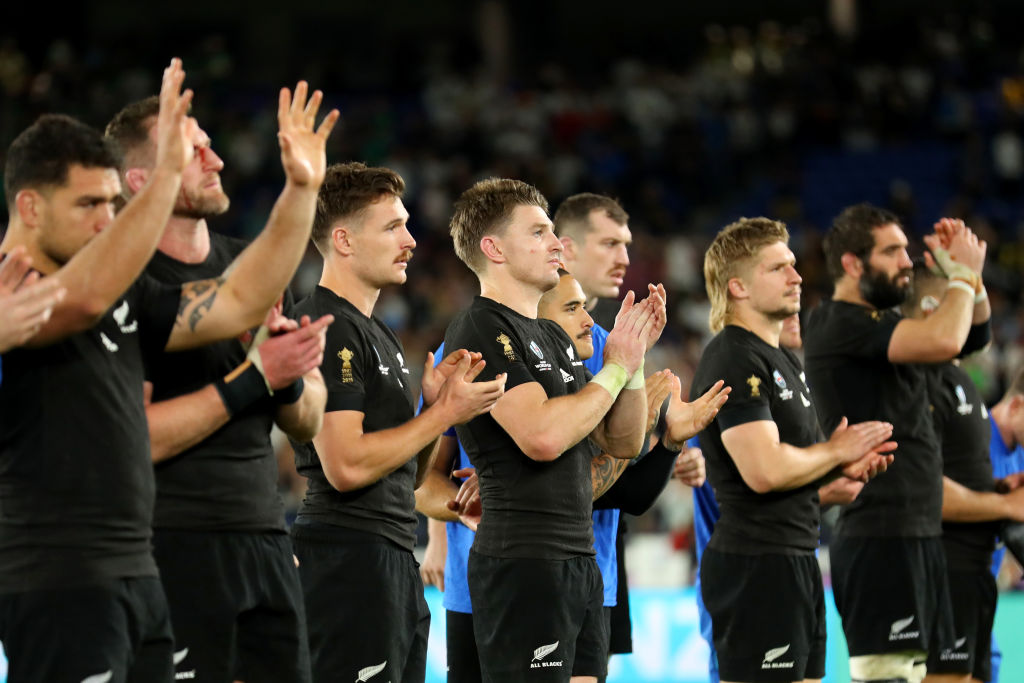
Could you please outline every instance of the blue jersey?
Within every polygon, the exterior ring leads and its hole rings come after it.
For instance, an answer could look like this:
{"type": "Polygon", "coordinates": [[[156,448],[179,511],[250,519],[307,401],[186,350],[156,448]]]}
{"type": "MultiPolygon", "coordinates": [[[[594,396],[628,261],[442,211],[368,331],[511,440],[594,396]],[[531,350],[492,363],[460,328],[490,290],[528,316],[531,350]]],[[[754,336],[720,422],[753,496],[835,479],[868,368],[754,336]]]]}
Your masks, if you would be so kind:
{"type": "MultiPolygon", "coordinates": [[[[709,645],[711,652],[709,666],[709,671],[712,681],[717,683],[718,678],[716,653],[714,649],[711,618],[705,607],[702,599],[699,567],[704,550],[707,546],[715,526],[720,516],[719,508],[709,481],[705,480],[702,486],[693,489],[695,542],[698,571],[696,577],[695,590],[701,636],[709,645]]],[[[687,447],[699,447],[698,437],[694,436],[687,443],[687,447]]]]}
{"type": "MultiPolygon", "coordinates": [[[[593,510],[593,529],[596,558],[602,576],[604,587],[604,606],[611,607],[617,605],[617,563],[616,538],[620,514],[618,509],[593,510]]],[[[603,367],[603,352],[608,334],[608,331],[595,323],[591,331],[594,351],[590,359],[584,362],[584,366],[593,374],[597,374],[603,367]]]]}

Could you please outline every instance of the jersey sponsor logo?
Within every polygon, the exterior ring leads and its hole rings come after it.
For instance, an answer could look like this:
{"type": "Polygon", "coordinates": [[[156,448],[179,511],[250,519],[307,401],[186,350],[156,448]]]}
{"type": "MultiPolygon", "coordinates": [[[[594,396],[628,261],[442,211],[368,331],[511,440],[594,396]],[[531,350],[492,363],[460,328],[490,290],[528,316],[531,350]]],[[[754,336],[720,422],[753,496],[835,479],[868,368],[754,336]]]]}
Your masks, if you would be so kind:
{"type": "Polygon", "coordinates": [[[915,639],[920,636],[920,630],[910,631],[905,630],[911,625],[915,618],[912,614],[909,617],[897,620],[892,623],[890,629],[889,641],[895,641],[915,639]]]}
{"type": "Polygon", "coordinates": [[[543,354],[540,348],[535,341],[531,340],[529,344],[529,347],[533,353],[538,357],[536,358],[543,360],[544,358],[543,354]]]}
{"type": "Polygon", "coordinates": [[[106,348],[109,352],[114,353],[119,350],[119,346],[114,342],[104,333],[100,331],[100,337],[102,342],[106,348]]]}
{"type": "Polygon", "coordinates": [[[122,333],[129,334],[136,332],[138,328],[138,321],[134,320],[130,323],[126,322],[129,311],[129,305],[127,301],[123,301],[121,305],[114,309],[112,314],[122,333]]]}
{"type": "Polygon", "coordinates": [[[954,392],[960,404],[957,407],[957,412],[962,416],[970,415],[973,411],[973,404],[967,402],[967,397],[963,385],[956,385],[954,392]]]}
{"type": "Polygon", "coordinates": [[[511,346],[511,338],[504,333],[500,333],[496,339],[503,347],[503,352],[507,360],[514,362],[516,358],[514,351],[511,346]]]}
{"type": "Polygon", "coordinates": [[[569,360],[574,362],[575,358],[575,352],[574,348],[571,343],[567,348],[566,352],[569,360]]]}
{"type": "Polygon", "coordinates": [[[811,406],[811,402],[806,398],[803,392],[799,392],[802,404],[806,407],[810,407],[811,406]]]}
{"type": "Polygon", "coordinates": [[[400,364],[401,370],[404,374],[410,374],[410,371],[406,368],[404,358],[402,353],[397,353],[396,356],[400,364]]]}
{"type": "Polygon", "coordinates": [[[777,369],[773,369],[773,378],[775,383],[780,389],[779,395],[782,400],[787,401],[793,399],[793,391],[789,389],[785,380],[781,373],[777,369]]]}
{"type": "Polygon", "coordinates": [[[807,384],[805,372],[801,371],[799,375],[799,377],[804,386],[810,388],[807,384]]]}
{"type": "Polygon", "coordinates": [[[764,669],[785,669],[792,668],[796,665],[794,661],[782,662],[776,661],[790,649],[791,645],[787,643],[786,645],[770,649],[765,652],[761,668],[764,669]]]}
{"type": "Polygon", "coordinates": [[[378,359],[378,369],[382,376],[388,376],[389,374],[390,368],[384,364],[378,350],[373,345],[373,349],[378,359]]]}
{"type": "Polygon", "coordinates": [[[750,387],[750,397],[760,397],[760,387],[762,380],[755,375],[753,375],[747,379],[746,382],[750,387]]]}
{"type": "Polygon", "coordinates": [[[383,671],[387,664],[387,659],[385,661],[379,664],[366,667],[359,670],[356,683],[364,683],[383,671]]]}
{"type": "Polygon", "coordinates": [[[112,680],[113,676],[112,669],[99,674],[92,675],[82,679],[81,683],[106,683],[112,680]]]}
{"type": "Polygon", "coordinates": [[[342,383],[350,383],[354,381],[353,379],[351,361],[354,356],[353,352],[345,347],[337,354],[342,361],[342,383]]]}
{"type": "Polygon", "coordinates": [[[564,663],[560,660],[545,661],[546,657],[557,649],[560,641],[555,641],[554,643],[542,645],[535,649],[533,653],[533,658],[530,664],[530,668],[534,669],[539,668],[562,667],[564,663]]]}
{"type": "Polygon", "coordinates": [[[567,384],[574,381],[574,377],[563,369],[559,368],[562,376],[563,382],[567,384]]]}

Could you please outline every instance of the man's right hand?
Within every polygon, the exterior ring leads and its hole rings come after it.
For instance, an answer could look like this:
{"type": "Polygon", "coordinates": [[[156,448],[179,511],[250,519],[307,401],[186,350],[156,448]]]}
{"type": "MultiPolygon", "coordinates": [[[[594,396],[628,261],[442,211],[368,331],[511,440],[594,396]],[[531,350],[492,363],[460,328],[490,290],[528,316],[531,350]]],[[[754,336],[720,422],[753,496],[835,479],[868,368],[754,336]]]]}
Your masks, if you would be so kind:
{"type": "Polygon", "coordinates": [[[441,409],[446,417],[445,422],[450,425],[462,424],[483,413],[488,412],[503,394],[506,377],[505,373],[499,374],[495,379],[485,382],[473,382],[484,368],[486,362],[482,359],[473,361],[468,351],[462,357],[440,388],[435,406],[441,409]]]}
{"type": "Polygon", "coordinates": [[[279,131],[278,136],[281,149],[281,160],[288,182],[297,186],[319,188],[323,181],[326,169],[326,141],[340,115],[336,108],[326,115],[318,128],[314,129],[317,113],[323,97],[322,92],[317,89],[306,103],[308,84],[301,80],[296,86],[293,99],[291,92],[286,87],[280,91],[278,114],[279,131]]]}
{"type": "MultiPolygon", "coordinates": [[[[309,372],[322,364],[326,340],[326,328],[334,319],[332,315],[324,315],[313,323],[308,316],[303,316],[298,329],[273,336],[262,343],[258,348],[264,376],[271,389],[275,391],[287,387],[309,372]]],[[[281,321],[274,321],[279,325],[281,321]]]]}
{"type": "Polygon", "coordinates": [[[55,276],[40,279],[38,271],[30,271],[31,258],[26,255],[24,247],[19,246],[12,250],[0,265],[0,353],[25,343],[49,320],[54,306],[64,299],[67,290],[62,288],[59,278],[55,276]]]}
{"type": "Polygon", "coordinates": [[[157,139],[156,168],[180,174],[191,161],[195,152],[190,134],[197,124],[187,113],[194,93],[189,89],[181,91],[185,75],[180,58],[172,58],[170,65],[164,70],[159,100],[159,110],[157,118],[157,139]]]}
{"type": "Polygon", "coordinates": [[[844,465],[853,463],[872,453],[880,455],[889,453],[896,449],[897,443],[886,440],[892,435],[893,426],[887,422],[871,421],[850,425],[844,416],[828,441],[829,447],[833,449],[839,464],[844,465]]]}
{"type": "Polygon", "coordinates": [[[643,361],[648,340],[657,325],[657,311],[656,302],[649,298],[635,304],[635,295],[631,290],[624,298],[612,329],[607,338],[604,351],[604,364],[614,363],[625,369],[628,375],[635,373],[643,361]]]}

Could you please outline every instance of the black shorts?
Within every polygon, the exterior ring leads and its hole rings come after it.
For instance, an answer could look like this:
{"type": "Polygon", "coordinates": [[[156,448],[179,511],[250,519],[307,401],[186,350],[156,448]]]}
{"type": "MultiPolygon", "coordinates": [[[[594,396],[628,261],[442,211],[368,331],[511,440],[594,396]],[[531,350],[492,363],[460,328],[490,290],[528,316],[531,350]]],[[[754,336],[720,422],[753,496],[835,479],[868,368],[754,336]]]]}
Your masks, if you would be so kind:
{"type": "Polygon", "coordinates": [[[937,652],[933,649],[929,654],[927,669],[929,673],[945,673],[970,674],[973,678],[983,681],[991,681],[991,637],[998,594],[995,580],[987,567],[981,567],[973,571],[949,571],[949,585],[953,608],[956,638],[952,647],[937,652]]]}
{"type": "Polygon", "coordinates": [[[787,681],[823,678],[825,671],[826,641],[826,616],[821,573],[814,555],[759,554],[753,555],[724,552],[708,547],[703,554],[700,570],[702,598],[713,624],[713,637],[721,679],[735,681],[787,681]]]}
{"type": "Polygon", "coordinates": [[[304,593],[314,681],[423,681],[425,676],[430,616],[417,563],[411,552],[375,534],[339,528],[327,530],[296,525],[292,529],[294,549],[300,561],[299,572],[304,593]]]}
{"type": "Polygon", "coordinates": [[[621,516],[616,537],[617,565],[617,582],[616,605],[611,607],[610,630],[610,654],[627,654],[633,652],[631,620],[629,610],[629,601],[628,580],[625,567],[625,551],[624,542],[625,524],[621,516]]]}
{"type": "Polygon", "coordinates": [[[285,681],[307,682],[311,680],[309,653],[301,588],[289,538],[283,533],[200,532],[157,529],[154,533],[154,553],[170,608],[175,644],[175,670],[180,679],[228,683],[237,680],[253,683],[285,681]]]}
{"type": "Polygon", "coordinates": [[[175,679],[172,661],[173,643],[169,613],[160,581],[154,576],[111,580],[87,587],[33,591],[0,595],[0,635],[8,660],[8,680],[19,683],[37,682],[100,680],[112,683],[169,683],[175,679]]]}
{"type": "Polygon", "coordinates": [[[479,659],[473,627],[473,615],[465,613],[446,610],[447,670],[447,683],[482,683],[479,659]]]}
{"type": "Polygon", "coordinates": [[[566,681],[572,675],[604,677],[607,669],[608,636],[603,607],[603,586],[599,570],[593,556],[577,557],[566,560],[549,560],[518,558],[498,558],[481,555],[470,550],[467,576],[474,611],[473,622],[484,682],[495,683],[506,681],[566,681]]]}
{"type": "Polygon", "coordinates": [[[834,596],[851,656],[874,655],[905,651],[939,651],[953,646],[955,640],[944,549],[941,538],[878,538],[840,536],[835,537],[830,546],[830,555],[834,596]]]}

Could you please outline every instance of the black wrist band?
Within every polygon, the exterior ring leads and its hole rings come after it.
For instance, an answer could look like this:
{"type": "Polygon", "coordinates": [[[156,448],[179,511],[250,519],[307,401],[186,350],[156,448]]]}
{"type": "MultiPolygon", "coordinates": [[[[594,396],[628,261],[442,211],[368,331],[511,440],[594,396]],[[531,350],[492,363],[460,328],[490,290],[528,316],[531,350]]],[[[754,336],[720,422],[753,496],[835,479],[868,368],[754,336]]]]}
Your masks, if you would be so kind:
{"type": "Polygon", "coordinates": [[[304,389],[304,380],[300,376],[295,382],[279,390],[275,391],[273,397],[276,403],[281,405],[294,403],[300,399],[304,389]]]}
{"type": "Polygon", "coordinates": [[[215,385],[230,416],[234,416],[257,401],[269,395],[263,375],[250,361],[246,361],[234,371],[216,382],[215,385]]]}

